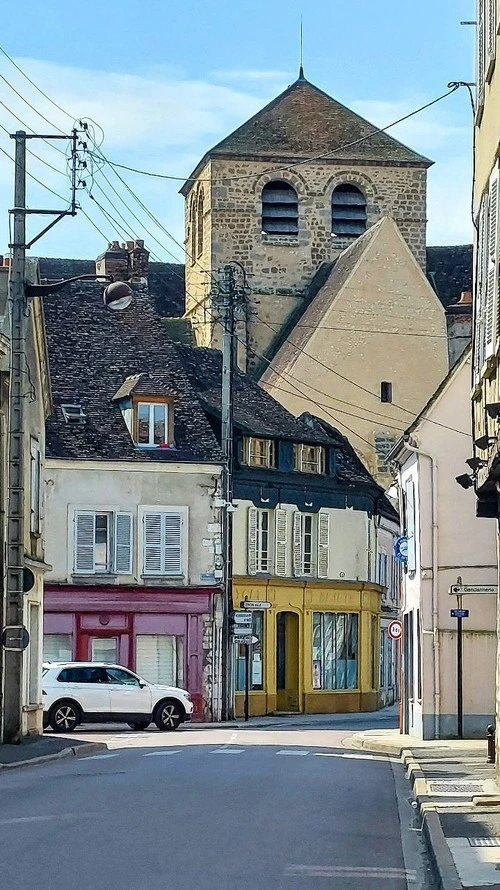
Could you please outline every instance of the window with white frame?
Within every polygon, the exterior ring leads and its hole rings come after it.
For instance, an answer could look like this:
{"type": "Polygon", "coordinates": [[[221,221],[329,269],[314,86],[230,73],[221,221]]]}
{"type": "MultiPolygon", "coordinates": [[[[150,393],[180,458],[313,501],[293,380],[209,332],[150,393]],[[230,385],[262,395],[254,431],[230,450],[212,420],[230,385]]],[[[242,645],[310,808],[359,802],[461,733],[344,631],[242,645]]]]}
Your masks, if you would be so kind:
{"type": "Polygon", "coordinates": [[[273,522],[274,516],[272,511],[265,509],[250,507],[248,511],[248,574],[268,573],[272,573],[272,546],[273,522]]]}
{"type": "Polygon", "coordinates": [[[325,474],[325,448],[322,446],[316,446],[296,443],[294,447],[294,469],[299,472],[321,474],[325,474]]]}
{"type": "Polygon", "coordinates": [[[143,446],[158,446],[168,442],[168,415],[169,407],[167,403],[147,402],[138,402],[137,407],[137,444],[143,446]]]}
{"type": "Polygon", "coordinates": [[[145,509],[142,516],[142,525],[143,575],[180,577],[185,574],[184,540],[185,512],[172,509],[156,510],[145,509]]]}
{"type": "Polygon", "coordinates": [[[249,437],[244,439],[244,461],[248,466],[269,467],[275,467],[275,444],[273,440],[263,438],[249,437]]]}
{"type": "Polygon", "coordinates": [[[317,514],[304,513],[297,511],[294,515],[293,538],[293,568],[295,576],[316,576],[322,578],[328,577],[329,567],[330,533],[329,513],[321,512],[317,514]]]}
{"type": "Polygon", "coordinates": [[[133,521],[131,513],[119,512],[99,512],[84,510],[79,510],[74,512],[74,559],[73,570],[74,574],[132,574],[133,521]]]}
{"type": "Polygon", "coordinates": [[[30,530],[32,534],[38,535],[41,531],[42,504],[43,492],[42,469],[42,460],[40,447],[38,441],[31,437],[30,446],[30,530]]]}

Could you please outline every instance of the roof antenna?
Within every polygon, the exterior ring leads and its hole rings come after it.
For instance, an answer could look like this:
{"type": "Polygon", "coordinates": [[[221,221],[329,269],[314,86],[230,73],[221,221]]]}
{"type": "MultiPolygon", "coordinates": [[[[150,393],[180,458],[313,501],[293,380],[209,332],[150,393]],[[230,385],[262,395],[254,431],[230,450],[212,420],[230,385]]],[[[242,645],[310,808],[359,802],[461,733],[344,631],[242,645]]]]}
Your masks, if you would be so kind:
{"type": "Polygon", "coordinates": [[[304,75],[303,60],[304,42],[303,37],[303,18],[301,14],[300,23],[300,57],[299,80],[303,80],[305,79],[304,75]]]}

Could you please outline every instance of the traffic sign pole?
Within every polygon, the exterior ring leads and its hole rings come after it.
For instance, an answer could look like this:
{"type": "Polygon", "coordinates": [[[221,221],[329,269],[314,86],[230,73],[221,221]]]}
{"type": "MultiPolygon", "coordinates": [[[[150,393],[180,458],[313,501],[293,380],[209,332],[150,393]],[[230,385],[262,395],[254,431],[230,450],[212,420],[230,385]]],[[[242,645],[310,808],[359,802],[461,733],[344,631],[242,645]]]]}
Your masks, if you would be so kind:
{"type": "Polygon", "coordinates": [[[457,612],[457,734],[459,739],[463,739],[463,636],[462,638],[463,630],[462,601],[462,595],[458,593],[457,598],[458,611],[457,612]]]}
{"type": "Polygon", "coordinates": [[[250,677],[251,654],[252,644],[247,642],[245,645],[245,687],[244,710],[244,717],[246,723],[249,719],[249,699],[250,677]]]}

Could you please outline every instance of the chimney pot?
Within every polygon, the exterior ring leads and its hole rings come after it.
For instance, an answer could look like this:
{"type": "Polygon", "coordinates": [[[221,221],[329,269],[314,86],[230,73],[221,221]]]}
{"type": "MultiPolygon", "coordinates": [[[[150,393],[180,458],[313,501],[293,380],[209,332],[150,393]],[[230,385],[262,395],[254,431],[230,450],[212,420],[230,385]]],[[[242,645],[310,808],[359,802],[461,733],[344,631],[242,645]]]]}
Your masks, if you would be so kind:
{"type": "Polygon", "coordinates": [[[96,259],[95,269],[97,275],[111,277],[115,281],[127,281],[129,277],[128,264],[128,255],[126,249],[120,246],[118,241],[109,242],[107,250],[96,259]]]}

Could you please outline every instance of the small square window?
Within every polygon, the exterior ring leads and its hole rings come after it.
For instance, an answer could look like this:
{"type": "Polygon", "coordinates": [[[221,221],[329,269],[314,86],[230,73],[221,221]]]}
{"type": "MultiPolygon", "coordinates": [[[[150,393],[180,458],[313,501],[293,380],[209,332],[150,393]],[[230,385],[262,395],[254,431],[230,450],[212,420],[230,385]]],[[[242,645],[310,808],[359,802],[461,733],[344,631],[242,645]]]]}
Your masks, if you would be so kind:
{"type": "Polygon", "coordinates": [[[383,403],[392,403],[392,383],[387,381],[382,381],[380,385],[380,401],[383,403]]]}
{"type": "Polygon", "coordinates": [[[325,449],[321,446],[315,446],[303,444],[296,444],[294,447],[294,469],[299,472],[321,474],[325,474],[325,449]]]}
{"type": "Polygon", "coordinates": [[[260,438],[249,437],[245,441],[244,461],[248,466],[263,467],[271,468],[275,466],[275,444],[273,440],[260,438]]]}
{"type": "Polygon", "coordinates": [[[82,424],[86,423],[86,415],[81,405],[73,404],[61,404],[61,408],[65,422],[69,424],[82,424]]]}

